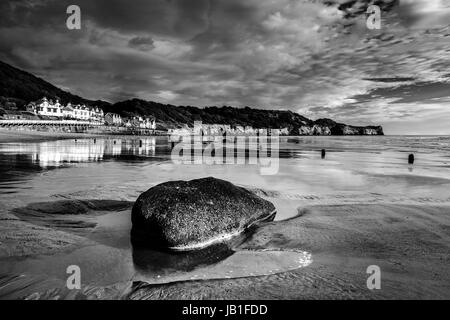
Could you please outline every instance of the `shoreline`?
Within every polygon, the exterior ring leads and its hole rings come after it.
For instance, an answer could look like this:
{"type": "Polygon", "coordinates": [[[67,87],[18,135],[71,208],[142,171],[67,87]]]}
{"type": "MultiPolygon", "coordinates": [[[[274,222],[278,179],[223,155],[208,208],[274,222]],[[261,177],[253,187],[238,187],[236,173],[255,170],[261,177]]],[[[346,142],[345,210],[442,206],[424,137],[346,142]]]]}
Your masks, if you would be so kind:
{"type": "MultiPolygon", "coordinates": [[[[61,140],[68,139],[86,139],[98,137],[119,137],[123,136],[128,137],[170,137],[170,135],[161,134],[151,135],[142,135],[126,134],[118,132],[116,133],[102,132],[96,133],[92,132],[78,133],[65,132],[61,131],[55,132],[49,131],[25,130],[10,129],[0,128],[0,143],[25,143],[40,142],[61,140]]],[[[353,137],[356,135],[331,135],[327,136],[323,135],[314,137],[353,137]]],[[[312,137],[308,135],[300,135],[296,136],[280,136],[280,138],[293,138],[312,137]]],[[[357,135],[360,137],[375,137],[370,135],[357,135]]]]}
{"type": "Polygon", "coordinates": [[[84,139],[104,137],[119,137],[123,136],[130,137],[159,137],[163,135],[128,135],[112,133],[79,133],[57,132],[42,131],[30,130],[12,130],[0,128],[0,143],[24,143],[41,142],[61,140],[72,139],[84,139]]]}
{"type": "Polygon", "coordinates": [[[15,143],[20,142],[24,143],[31,142],[41,142],[59,140],[78,138],[80,139],[97,137],[104,136],[104,134],[82,133],[76,133],[54,132],[39,131],[29,130],[11,130],[0,128],[0,143],[15,143]]]}

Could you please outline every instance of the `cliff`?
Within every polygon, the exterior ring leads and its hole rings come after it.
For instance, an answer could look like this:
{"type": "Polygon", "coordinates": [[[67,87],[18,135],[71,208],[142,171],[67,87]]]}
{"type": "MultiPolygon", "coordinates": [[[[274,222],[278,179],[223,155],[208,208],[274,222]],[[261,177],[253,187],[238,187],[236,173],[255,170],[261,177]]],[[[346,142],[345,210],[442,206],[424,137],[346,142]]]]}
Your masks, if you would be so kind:
{"type": "Polygon", "coordinates": [[[353,126],[340,123],[336,123],[335,121],[328,119],[319,119],[307,125],[299,127],[299,135],[384,135],[383,128],[380,126],[353,126]]]}
{"type": "Polygon", "coordinates": [[[0,115],[3,109],[24,109],[26,104],[39,99],[45,96],[50,99],[58,98],[64,105],[69,102],[101,107],[105,112],[112,112],[117,113],[124,117],[137,116],[152,116],[156,118],[159,128],[192,128],[195,121],[200,121],[204,124],[231,125],[231,127],[251,127],[255,129],[281,129],[282,134],[297,135],[383,135],[382,127],[359,127],[338,123],[328,119],[321,119],[314,121],[292,111],[280,110],[270,110],[251,108],[236,108],[228,106],[220,107],[215,106],[203,108],[191,106],[176,106],[135,99],[120,102],[113,104],[99,100],[95,101],[85,99],[58,88],[42,79],[0,61],[0,115]]]}
{"type": "Polygon", "coordinates": [[[384,135],[383,130],[381,126],[368,126],[364,127],[354,126],[338,123],[330,119],[319,119],[314,121],[296,113],[291,111],[281,110],[272,110],[256,109],[247,107],[243,108],[235,108],[227,106],[221,107],[212,107],[200,108],[189,106],[178,106],[161,104],[156,102],[146,101],[138,99],[132,99],[104,107],[106,112],[113,112],[127,117],[133,115],[139,115],[152,116],[156,118],[159,124],[167,128],[192,128],[195,121],[202,121],[203,124],[211,124],[227,126],[231,124],[231,128],[242,127],[247,127],[267,129],[284,129],[283,131],[290,135],[384,135]]]}

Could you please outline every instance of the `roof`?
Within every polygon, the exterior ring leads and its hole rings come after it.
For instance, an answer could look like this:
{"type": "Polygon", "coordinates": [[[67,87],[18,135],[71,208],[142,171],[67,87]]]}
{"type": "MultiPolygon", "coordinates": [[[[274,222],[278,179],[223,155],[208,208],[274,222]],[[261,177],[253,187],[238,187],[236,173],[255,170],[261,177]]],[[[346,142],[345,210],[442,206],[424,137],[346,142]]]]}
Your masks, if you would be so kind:
{"type": "Polygon", "coordinates": [[[120,115],[115,113],[107,113],[106,116],[110,115],[111,116],[116,116],[120,117],[120,115]]]}

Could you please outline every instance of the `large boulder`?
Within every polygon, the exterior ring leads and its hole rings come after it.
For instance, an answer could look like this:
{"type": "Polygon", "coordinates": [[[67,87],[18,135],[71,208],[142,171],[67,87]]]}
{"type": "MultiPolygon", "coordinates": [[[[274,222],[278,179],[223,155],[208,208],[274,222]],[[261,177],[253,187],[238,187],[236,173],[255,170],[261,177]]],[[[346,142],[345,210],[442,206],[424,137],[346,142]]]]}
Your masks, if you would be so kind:
{"type": "Polygon", "coordinates": [[[275,213],[275,208],[272,203],[261,198],[250,191],[226,181],[210,177],[188,181],[172,181],[160,184],[141,194],[135,203],[132,210],[132,228],[131,235],[133,244],[145,245],[180,251],[200,249],[215,243],[222,242],[239,234],[255,223],[265,220],[273,220],[275,213]]]}

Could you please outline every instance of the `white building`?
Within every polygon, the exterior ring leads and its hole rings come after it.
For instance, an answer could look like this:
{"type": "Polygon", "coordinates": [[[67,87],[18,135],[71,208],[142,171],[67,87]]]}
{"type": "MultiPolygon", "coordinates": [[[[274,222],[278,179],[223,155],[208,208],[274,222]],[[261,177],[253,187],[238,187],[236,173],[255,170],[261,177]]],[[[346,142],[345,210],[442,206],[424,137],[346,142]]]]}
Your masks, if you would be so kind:
{"type": "Polygon", "coordinates": [[[132,128],[149,129],[155,130],[156,128],[156,120],[153,118],[148,117],[144,118],[139,116],[133,116],[135,117],[127,118],[123,118],[122,120],[122,124],[126,127],[132,128]]]}
{"type": "Polygon", "coordinates": [[[44,98],[34,103],[29,103],[27,106],[27,111],[31,112],[37,115],[46,116],[50,116],[59,118],[98,122],[104,122],[104,114],[103,110],[97,107],[91,108],[85,105],[73,105],[69,103],[65,106],[61,105],[57,99],[55,103],[51,100],[44,98]]]}
{"type": "Polygon", "coordinates": [[[104,114],[103,110],[97,107],[90,109],[90,120],[93,121],[100,122],[104,122],[104,114]]]}
{"type": "Polygon", "coordinates": [[[55,104],[52,100],[48,100],[45,96],[44,98],[38,101],[35,105],[35,111],[34,113],[39,115],[46,116],[63,117],[62,106],[57,99],[55,104]]]}
{"type": "Polygon", "coordinates": [[[97,107],[93,108],[88,107],[84,105],[76,105],[74,106],[69,103],[67,106],[63,107],[63,114],[64,118],[74,119],[87,121],[100,122],[104,122],[104,114],[102,110],[97,107]]]}
{"type": "Polygon", "coordinates": [[[145,118],[139,117],[139,127],[145,129],[150,129],[155,130],[156,128],[156,120],[153,118],[145,118]]]}
{"type": "Polygon", "coordinates": [[[74,114],[74,109],[71,104],[72,103],[68,103],[65,107],[64,106],[62,110],[63,114],[63,117],[67,119],[75,119],[74,114]]]}
{"type": "Polygon", "coordinates": [[[77,105],[73,107],[73,118],[77,119],[78,120],[86,120],[86,121],[90,119],[90,113],[89,108],[84,105],[77,105]]]}

